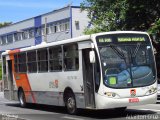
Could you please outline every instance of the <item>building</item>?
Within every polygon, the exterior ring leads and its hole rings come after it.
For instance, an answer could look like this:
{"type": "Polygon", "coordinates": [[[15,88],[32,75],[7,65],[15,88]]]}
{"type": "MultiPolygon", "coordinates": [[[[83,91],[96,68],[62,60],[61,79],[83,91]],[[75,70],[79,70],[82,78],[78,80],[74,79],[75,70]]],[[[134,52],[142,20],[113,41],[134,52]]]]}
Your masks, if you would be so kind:
{"type": "Polygon", "coordinates": [[[48,13],[44,14],[25,20],[18,22],[6,27],[0,28],[0,54],[4,51],[6,50],[20,48],[32,46],[39,44],[45,40],[45,38],[47,42],[50,42],[62,40],[70,38],[79,36],[83,34],[84,28],[88,26],[89,22],[88,23],[89,19],[87,17],[87,11],[81,11],[80,7],[74,6],[66,6],[66,7],[52,11],[48,13]]]}

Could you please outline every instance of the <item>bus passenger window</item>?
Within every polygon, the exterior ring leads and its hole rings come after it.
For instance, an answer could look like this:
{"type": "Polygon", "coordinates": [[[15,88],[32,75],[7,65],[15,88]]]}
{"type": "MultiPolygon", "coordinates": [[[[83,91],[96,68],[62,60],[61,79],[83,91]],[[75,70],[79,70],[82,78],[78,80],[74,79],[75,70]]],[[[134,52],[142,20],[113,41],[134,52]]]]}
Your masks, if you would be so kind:
{"type": "Polygon", "coordinates": [[[79,58],[78,49],[78,45],[76,44],[68,44],[70,45],[65,45],[64,48],[64,69],[67,70],[78,70],[79,68],[79,58]]]}
{"type": "Polygon", "coordinates": [[[36,51],[30,51],[32,52],[27,52],[27,56],[28,60],[27,64],[28,68],[28,72],[32,72],[30,73],[35,72],[37,72],[37,62],[36,55],[36,51]]]}
{"type": "Polygon", "coordinates": [[[18,55],[16,53],[14,56],[14,68],[15,72],[18,72],[18,55]]]}
{"type": "Polygon", "coordinates": [[[61,46],[59,46],[57,47],[49,48],[49,56],[50,54],[49,59],[49,65],[50,71],[61,71],[62,69],[62,50],[61,46]]]}
{"type": "Polygon", "coordinates": [[[19,72],[22,72],[23,73],[27,71],[26,60],[26,53],[21,53],[19,54],[18,55],[18,62],[17,60],[18,64],[19,72]]]}
{"type": "Polygon", "coordinates": [[[47,49],[41,49],[43,50],[38,50],[37,55],[38,53],[38,70],[41,72],[48,71],[48,53],[47,49]]]}

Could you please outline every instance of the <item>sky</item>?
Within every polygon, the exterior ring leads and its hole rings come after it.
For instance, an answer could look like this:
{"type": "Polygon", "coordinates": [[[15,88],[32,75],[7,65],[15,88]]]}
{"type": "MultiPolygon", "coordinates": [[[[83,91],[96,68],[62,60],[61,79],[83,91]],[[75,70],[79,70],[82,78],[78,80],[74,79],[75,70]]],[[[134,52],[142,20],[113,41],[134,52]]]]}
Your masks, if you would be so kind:
{"type": "Polygon", "coordinates": [[[0,23],[3,22],[11,22],[15,23],[23,20],[37,16],[54,10],[57,9],[61,8],[68,5],[68,4],[72,4],[74,6],[79,6],[80,4],[83,0],[0,0],[0,23]]]}

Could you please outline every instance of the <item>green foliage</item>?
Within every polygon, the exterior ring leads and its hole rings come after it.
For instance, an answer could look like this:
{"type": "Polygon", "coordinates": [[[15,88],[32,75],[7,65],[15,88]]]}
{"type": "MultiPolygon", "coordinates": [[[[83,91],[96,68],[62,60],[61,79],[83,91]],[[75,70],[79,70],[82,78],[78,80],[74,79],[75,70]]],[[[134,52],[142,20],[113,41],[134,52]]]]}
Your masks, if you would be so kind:
{"type": "Polygon", "coordinates": [[[152,24],[152,25],[149,29],[148,31],[150,34],[155,33],[160,33],[160,17],[157,21],[156,19],[156,22],[152,24]]]}
{"type": "Polygon", "coordinates": [[[160,2],[157,0],[127,0],[127,2],[129,5],[128,10],[126,12],[126,16],[125,20],[126,28],[127,30],[131,30],[146,31],[151,27],[152,27],[151,25],[155,22],[158,17],[159,19],[160,13],[159,15],[160,9],[160,2]]]}
{"type": "Polygon", "coordinates": [[[157,48],[158,46],[157,50],[158,48],[160,52],[159,43],[160,45],[160,18],[156,20],[155,23],[153,23],[151,27],[148,29],[148,32],[151,36],[152,34],[152,38],[154,35],[154,38],[153,38],[158,45],[157,48]]]}
{"type": "Polygon", "coordinates": [[[5,23],[0,23],[0,28],[11,25],[13,23],[11,22],[3,22],[5,23]]]}
{"type": "Polygon", "coordinates": [[[94,28],[91,29],[87,28],[85,29],[85,33],[99,32],[110,31],[119,30],[123,30],[123,26],[122,25],[125,19],[125,17],[126,9],[128,8],[128,4],[125,2],[128,0],[120,0],[122,1],[116,0],[85,0],[81,5],[82,10],[84,10],[84,9],[88,11],[88,16],[91,21],[91,22],[94,27],[94,28]]]}
{"type": "Polygon", "coordinates": [[[159,33],[160,19],[160,2],[157,0],[84,0],[81,4],[82,11],[83,10],[87,10],[88,12],[88,16],[91,22],[94,27],[90,28],[86,28],[84,33],[87,34],[106,31],[125,30],[147,31],[149,30],[150,33],[159,33]]]}
{"type": "MultiPolygon", "coordinates": [[[[94,33],[99,33],[99,32],[102,32],[103,30],[99,29],[98,27],[95,27],[91,29],[86,28],[84,29],[84,34],[89,35],[94,33]]],[[[105,31],[104,31],[105,32],[105,31]]]]}

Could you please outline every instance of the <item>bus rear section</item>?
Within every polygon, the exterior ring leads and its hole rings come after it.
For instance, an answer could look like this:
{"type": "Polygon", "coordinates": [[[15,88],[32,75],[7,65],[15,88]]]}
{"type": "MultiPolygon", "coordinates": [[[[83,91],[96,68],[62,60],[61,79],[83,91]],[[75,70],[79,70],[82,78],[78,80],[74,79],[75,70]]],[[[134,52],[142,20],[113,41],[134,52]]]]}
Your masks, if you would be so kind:
{"type": "Polygon", "coordinates": [[[14,91],[17,87],[14,79],[13,72],[13,59],[8,56],[10,55],[5,55],[3,56],[2,57],[2,77],[3,83],[4,97],[9,100],[18,100],[17,97],[17,92],[14,92],[14,91]]]}

